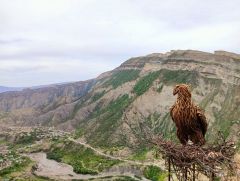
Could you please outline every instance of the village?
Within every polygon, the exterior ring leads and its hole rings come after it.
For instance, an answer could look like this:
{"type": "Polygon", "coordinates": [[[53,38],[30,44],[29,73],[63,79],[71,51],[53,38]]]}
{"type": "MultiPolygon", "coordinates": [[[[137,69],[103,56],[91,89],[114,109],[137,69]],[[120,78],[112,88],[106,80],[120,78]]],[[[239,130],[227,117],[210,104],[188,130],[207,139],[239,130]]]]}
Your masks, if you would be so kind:
{"type": "Polygon", "coordinates": [[[37,145],[41,145],[44,139],[45,140],[50,140],[60,138],[64,138],[69,137],[71,133],[66,132],[59,130],[55,130],[54,127],[39,127],[35,126],[37,127],[2,127],[0,128],[1,132],[0,137],[0,171],[4,169],[5,168],[10,167],[13,162],[16,163],[21,163],[24,155],[23,153],[37,145]],[[22,146],[17,147],[18,144],[22,146]]]}

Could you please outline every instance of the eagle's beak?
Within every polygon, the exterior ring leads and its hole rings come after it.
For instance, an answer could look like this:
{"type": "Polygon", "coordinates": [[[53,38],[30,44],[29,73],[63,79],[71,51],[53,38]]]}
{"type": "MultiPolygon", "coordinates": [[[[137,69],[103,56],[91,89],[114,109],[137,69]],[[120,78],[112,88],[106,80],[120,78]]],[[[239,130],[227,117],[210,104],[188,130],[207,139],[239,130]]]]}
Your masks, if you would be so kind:
{"type": "Polygon", "coordinates": [[[175,88],[173,91],[173,95],[175,96],[177,94],[177,90],[175,88]]]}

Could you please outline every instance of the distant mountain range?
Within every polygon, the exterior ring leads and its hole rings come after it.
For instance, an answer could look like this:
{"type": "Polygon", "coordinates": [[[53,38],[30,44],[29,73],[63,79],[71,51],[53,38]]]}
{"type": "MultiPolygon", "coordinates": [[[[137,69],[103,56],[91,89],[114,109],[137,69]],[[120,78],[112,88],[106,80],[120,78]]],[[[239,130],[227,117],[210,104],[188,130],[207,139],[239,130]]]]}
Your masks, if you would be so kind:
{"type": "Polygon", "coordinates": [[[23,90],[23,88],[15,87],[8,87],[0,86],[0,93],[4,92],[13,91],[19,91],[23,90]]]}
{"type": "Polygon", "coordinates": [[[25,89],[37,89],[47,87],[52,87],[58,85],[62,85],[72,83],[70,82],[66,82],[62,83],[58,83],[45,85],[34,86],[28,87],[12,87],[0,86],[0,93],[14,91],[21,91],[25,89]]]}
{"type": "Polygon", "coordinates": [[[27,89],[17,92],[6,92],[0,94],[0,119],[1,125],[34,126],[32,125],[54,126],[57,128],[70,131],[76,131],[77,135],[93,145],[103,147],[135,147],[136,145],[140,147],[146,144],[144,132],[145,127],[153,133],[162,133],[166,138],[175,139],[175,127],[169,115],[169,109],[176,99],[172,94],[173,87],[177,84],[182,83],[191,84],[193,97],[194,101],[205,109],[209,127],[207,135],[208,140],[213,140],[218,131],[221,130],[226,138],[231,137],[238,142],[240,131],[240,55],[233,53],[222,51],[218,51],[210,53],[192,50],[175,50],[167,53],[156,53],[145,56],[131,58],[112,71],[107,72],[94,79],[85,81],[69,83],[33,89],[27,89]]]}

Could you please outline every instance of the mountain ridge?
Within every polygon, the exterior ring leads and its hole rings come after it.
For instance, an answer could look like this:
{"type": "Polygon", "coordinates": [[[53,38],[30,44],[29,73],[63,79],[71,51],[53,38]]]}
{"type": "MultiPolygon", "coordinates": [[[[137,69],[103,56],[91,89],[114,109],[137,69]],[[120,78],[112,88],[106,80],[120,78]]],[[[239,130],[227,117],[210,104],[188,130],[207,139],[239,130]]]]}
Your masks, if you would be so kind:
{"type": "Polygon", "coordinates": [[[125,146],[129,148],[146,144],[144,140],[143,127],[147,127],[154,133],[163,133],[167,139],[175,139],[175,128],[169,116],[169,109],[176,99],[172,94],[172,90],[175,85],[179,83],[186,83],[192,85],[193,98],[201,107],[205,109],[209,123],[209,129],[207,137],[215,135],[218,130],[223,131],[226,137],[232,136],[236,141],[236,137],[240,132],[240,122],[239,118],[240,110],[240,62],[237,54],[222,51],[218,51],[211,53],[192,50],[175,50],[164,54],[158,53],[150,54],[145,56],[130,58],[115,69],[111,71],[103,73],[96,78],[88,81],[66,84],[52,88],[43,88],[28,92],[26,90],[21,93],[15,93],[15,100],[12,93],[0,94],[0,120],[3,124],[25,126],[39,125],[46,126],[55,126],[56,128],[71,131],[76,131],[77,136],[94,145],[104,147],[113,146],[120,147],[125,146]]]}

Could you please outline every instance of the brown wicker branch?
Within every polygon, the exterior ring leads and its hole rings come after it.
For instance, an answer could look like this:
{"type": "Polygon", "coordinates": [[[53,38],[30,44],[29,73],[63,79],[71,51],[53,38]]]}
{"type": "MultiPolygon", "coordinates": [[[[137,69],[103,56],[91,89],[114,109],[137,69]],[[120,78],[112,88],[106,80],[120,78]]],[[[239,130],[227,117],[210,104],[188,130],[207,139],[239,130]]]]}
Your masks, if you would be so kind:
{"type": "Polygon", "coordinates": [[[163,139],[161,135],[157,137],[153,138],[151,142],[157,147],[157,152],[162,155],[169,167],[169,161],[170,161],[174,171],[179,180],[187,180],[185,175],[193,175],[194,180],[196,176],[195,174],[201,173],[209,177],[209,178],[228,172],[228,174],[233,174],[235,170],[235,164],[233,160],[234,155],[236,146],[232,141],[227,141],[220,136],[218,144],[206,145],[202,147],[195,145],[180,145],[163,139]]]}

